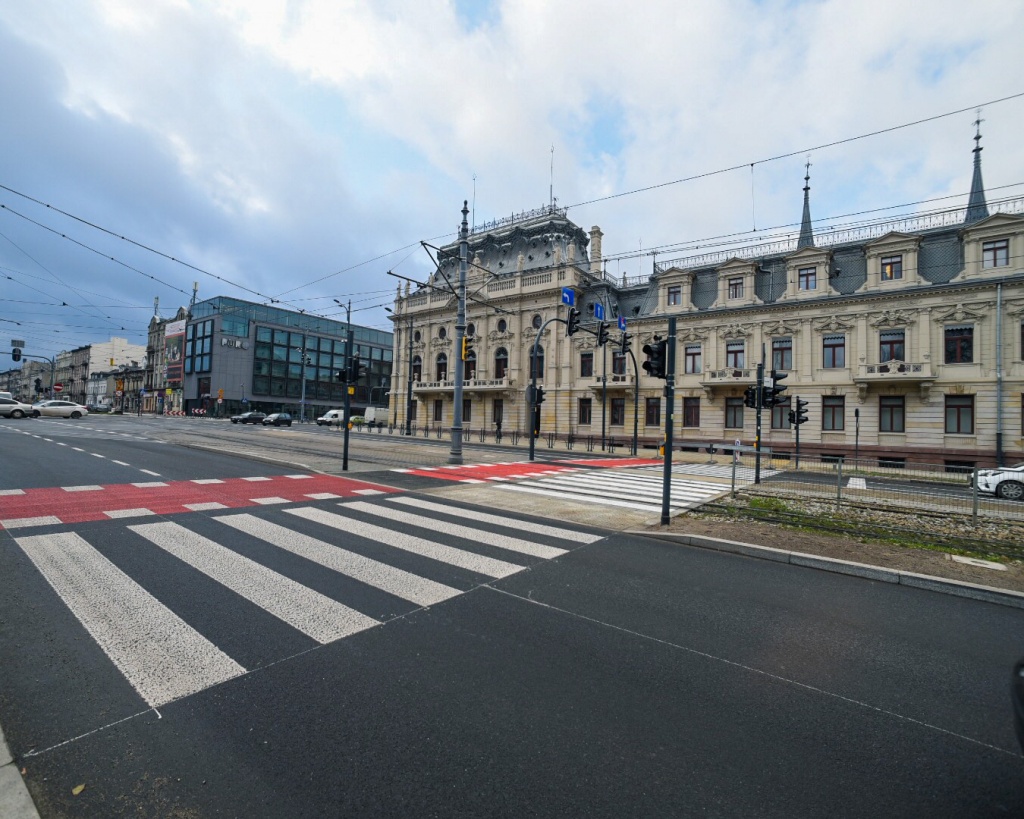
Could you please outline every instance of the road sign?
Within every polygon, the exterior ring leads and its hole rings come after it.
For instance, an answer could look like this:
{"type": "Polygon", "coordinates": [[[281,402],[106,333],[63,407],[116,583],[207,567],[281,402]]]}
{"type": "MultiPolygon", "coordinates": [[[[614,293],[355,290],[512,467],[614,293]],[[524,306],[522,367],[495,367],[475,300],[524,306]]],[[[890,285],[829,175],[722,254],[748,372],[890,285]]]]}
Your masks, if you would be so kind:
{"type": "Polygon", "coordinates": [[[165,395],[167,396],[171,396],[173,392],[173,390],[169,388],[165,388],[165,395]]]}
{"type": "Polygon", "coordinates": [[[573,307],[575,303],[575,293],[573,289],[568,287],[562,287],[562,303],[573,307]]]}
{"type": "Polygon", "coordinates": [[[12,339],[11,342],[11,347],[15,347],[22,348],[26,346],[24,340],[20,340],[12,339]]]}
{"type": "Polygon", "coordinates": [[[118,397],[123,397],[124,393],[123,390],[116,390],[115,392],[115,396],[118,397]]]}
{"type": "Polygon", "coordinates": [[[604,305],[598,301],[594,306],[594,313],[596,320],[603,321],[605,316],[604,305]]]}
{"type": "Polygon", "coordinates": [[[223,398],[218,398],[217,401],[218,404],[223,404],[223,398]]]}
{"type": "Polygon", "coordinates": [[[55,393],[59,393],[63,391],[63,384],[60,382],[57,383],[53,385],[53,390],[55,393]]]}

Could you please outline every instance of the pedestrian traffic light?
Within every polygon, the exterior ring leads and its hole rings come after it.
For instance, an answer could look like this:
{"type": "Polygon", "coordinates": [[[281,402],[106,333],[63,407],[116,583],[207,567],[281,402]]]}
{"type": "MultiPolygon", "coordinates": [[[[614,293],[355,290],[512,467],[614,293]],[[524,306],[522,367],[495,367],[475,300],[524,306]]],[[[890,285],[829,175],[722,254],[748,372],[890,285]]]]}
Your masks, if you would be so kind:
{"type": "Polygon", "coordinates": [[[338,370],[335,374],[335,380],[342,383],[346,383],[348,379],[347,378],[347,372],[344,370],[338,370]]]}
{"type": "Polygon", "coordinates": [[[621,353],[624,355],[629,351],[630,347],[630,341],[632,337],[629,333],[623,332],[621,340],[621,353]]]}
{"type": "Polygon", "coordinates": [[[608,332],[609,326],[607,323],[602,321],[599,326],[597,337],[597,342],[598,346],[603,346],[608,342],[609,338],[608,332]]]}
{"type": "Polygon", "coordinates": [[[763,387],[762,402],[762,407],[773,407],[783,403],[785,399],[781,395],[788,387],[779,383],[788,377],[787,373],[780,374],[774,368],[771,372],[772,387],[763,387]]]}
{"type": "Polygon", "coordinates": [[[539,405],[543,403],[545,399],[545,389],[541,386],[537,386],[535,394],[535,405],[539,406],[539,405]]]}
{"type": "Polygon", "coordinates": [[[653,344],[645,344],[642,349],[647,358],[643,365],[643,369],[651,376],[663,379],[667,377],[667,341],[656,334],[653,338],[653,344]]]}
{"type": "Polygon", "coordinates": [[[469,360],[473,351],[472,341],[468,335],[464,335],[462,339],[462,344],[461,357],[463,361],[469,360]]]}
{"type": "Polygon", "coordinates": [[[348,382],[353,384],[357,383],[362,376],[366,374],[366,368],[358,357],[354,357],[349,360],[349,374],[348,382]]]}
{"type": "Polygon", "coordinates": [[[795,405],[795,409],[789,412],[789,423],[798,426],[806,422],[808,419],[806,407],[809,405],[809,402],[796,398],[795,405]]]}
{"type": "Polygon", "coordinates": [[[578,332],[580,320],[580,311],[574,307],[570,307],[568,312],[566,336],[571,336],[578,332]]]}
{"type": "Polygon", "coordinates": [[[12,361],[16,362],[21,360],[22,356],[22,350],[18,347],[14,347],[11,353],[12,361]]]}
{"type": "Polygon", "coordinates": [[[756,386],[752,386],[745,389],[744,394],[744,404],[746,407],[756,409],[758,404],[758,390],[756,386]]]}

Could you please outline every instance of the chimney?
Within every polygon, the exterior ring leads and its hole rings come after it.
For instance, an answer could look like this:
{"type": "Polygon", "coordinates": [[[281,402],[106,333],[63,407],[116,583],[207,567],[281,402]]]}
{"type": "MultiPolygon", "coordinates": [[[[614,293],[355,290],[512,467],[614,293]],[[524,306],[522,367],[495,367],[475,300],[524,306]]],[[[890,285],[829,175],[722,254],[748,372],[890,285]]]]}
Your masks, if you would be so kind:
{"type": "Polygon", "coordinates": [[[592,271],[600,271],[602,266],[602,250],[601,241],[603,234],[598,226],[593,226],[590,231],[590,266],[592,271]]]}

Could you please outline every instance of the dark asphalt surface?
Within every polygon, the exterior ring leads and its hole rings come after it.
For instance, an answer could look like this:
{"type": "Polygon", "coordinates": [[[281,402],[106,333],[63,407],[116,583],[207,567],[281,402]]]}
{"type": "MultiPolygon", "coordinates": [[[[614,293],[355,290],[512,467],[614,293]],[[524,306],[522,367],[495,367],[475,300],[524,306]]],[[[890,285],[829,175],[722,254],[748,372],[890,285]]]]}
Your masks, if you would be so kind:
{"type": "MultiPolygon", "coordinates": [[[[204,512],[173,517],[301,583],[387,622],[323,647],[127,531],[124,520],[74,526],[123,571],[250,670],[249,674],[150,710],[40,577],[7,532],[0,532],[0,723],[42,816],[636,816],[923,817],[1024,816],[1024,766],[1010,720],[1009,671],[1024,649],[1024,611],[924,591],[617,534],[546,561],[515,559],[528,569],[497,582],[414,555],[388,556],[391,563],[466,592],[429,608],[419,608],[242,537],[228,537],[204,512]]],[[[429,535],[494,557],[507,552],[447,536],[442,522],[429,535]]],[[[258,475],[259,464],[221,457],[210,468],[258,475]]],[[[338,545],[375,557],[384,546],[340,534],[338,545]]],[[[282,512],[269,507],[253,513],[281,523],[282,512]]],[[[295,531],[316,531],[308,522],[294,520],[295,531]]]]}

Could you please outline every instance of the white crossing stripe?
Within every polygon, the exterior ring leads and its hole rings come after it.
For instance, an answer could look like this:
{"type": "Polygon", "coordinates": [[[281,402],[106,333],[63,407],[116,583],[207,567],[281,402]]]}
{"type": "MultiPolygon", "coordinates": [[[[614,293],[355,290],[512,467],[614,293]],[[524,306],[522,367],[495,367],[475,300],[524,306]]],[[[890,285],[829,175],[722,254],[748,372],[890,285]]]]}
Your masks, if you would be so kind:
{"type": "Polygon", "coordinates": [[[134,509],[127,509],[107,511],[103,512],[104,515],[113,519],[144,516],[152,516],[156,514],[152,511],[145,508],[136,508],[134,509]]]}
{"type": "Polygon", "coordinates": [[[605,536],[579,532],[571,529],[524,521],[487,513],[474,509],[467,509],[406,496],[393,496],[388,500],[391,502],[481,522],[513,528],[521,531],[544,535],[580,543],[591,543],[601,540],[605,536]]]}
{"type": "Polygon", "coordinates": [[[67,486],[60,488],[67,492],[75,492],[96,491],[104,489],[99,485],[81,485],[79,486],[67,486]]]}
{"type": "Polygon", "coordinates": [[[377,625],[378,621],[337,602],[176,523],[164,522],[129,526],[131,530],[297,629],[321,643],[326,643],[377,625]]]}
{"type": "Polygon", "coordinates": [[[361,537],[368,538],[399,549],[495,578],[505,577],[520,571],[525,567],[487,557],[432,541],[359,521],[353,518],[315,508],[301,507],[285,510],[289,513],[361,537]]]}
{"type": "MultiPolygon", "coordinates": [[[[165,482],[157,481],[150,482],[139,482],[131,483],[131,485],[139,488],[162,487],[166,487],[170,485],[165,482]]],[[[139,470],[144,472],[147,470],[139,470]]]]}
{"type": "Polygon", "coordinates": [[[25,491],[21,489],[10,489],[8,490],[0,490],[0,496],[22,495],[25,494],[25,491]]]}
{"type": "Polygon", "coordinates": [[[428,606],[458,595],[461,591],[347,550],[246,513],[214,517],[214,519],[273,545],[373,587],[422,606],[428,606]]]}
{"type": "Polygon", "coordinates": [[[225,504],[214,502],[200,502],[198,503],[194,503],[184,504],[185,507],[195,511],[203,511],[228,508],[225,504]]]}
{"type": "Polygon", "coordinates": [[[565,500],[573,500],[588,503],[600,503],[604,505],[635,509],[645,511],[659,511],[661,507],[650,504],[644,504],[608,497],[601,498],[588,495],[578,495],[562,489],[546,489],[530,484],[499,484],[499,488],[514,491],[550,497],[565,500]]]}
{"type": "Polygon", "coordinates": [[[61,523],[60,519],[55,516],[39,516],[37,517],[21,518],[0,520],[0,525],[8,529],[57,524],[61,523]]]}
{"type": "Polygon", "coordinates": [[[851,477],[848,481],[847,488],[854,489],[866,489],[866,479],[859,477],[851,477]]]}
{"type": "Polygon", "coordinates": [[[58,533],[51,535],[16,538],[16,542],[33,562],[54,590],[144,700],[151,706],[156,707],[245,673],[245,669],[188,625],[75,533],[58,533]]]}
{"type": "Polygon", "coordinates": [[[194,479],[189,482],[199,485],[203,485],[222,484],[225,482],[221,479],[194,479]]]}
{"type": "Polygon", "coordinates": [[[290,503],[291,501],[280,497],[276,497],[253,498],[249,499],[253,502],[260,505],[268,505],[290,503]]]}
{"type": "Polygon", "coordinates": [[[269,477],[261,476],[257,476],[255,477],[244,477],[240,480],[251,482],[257,482],[268,481],[273,480],[269,477]]]}
{"type": "MultiPolygon", "coordinates": [[[[565,554],[566,550],[479,529],[446,522],[442,527],[445,534],[540,558],[549,559],[565,554]]],[[[436,519],[397,510],[392,507],[359,502],[345,503],[344,508],[384,517],[389,520],[429,529],[437,529],[439,523],[436,519]]]]}

